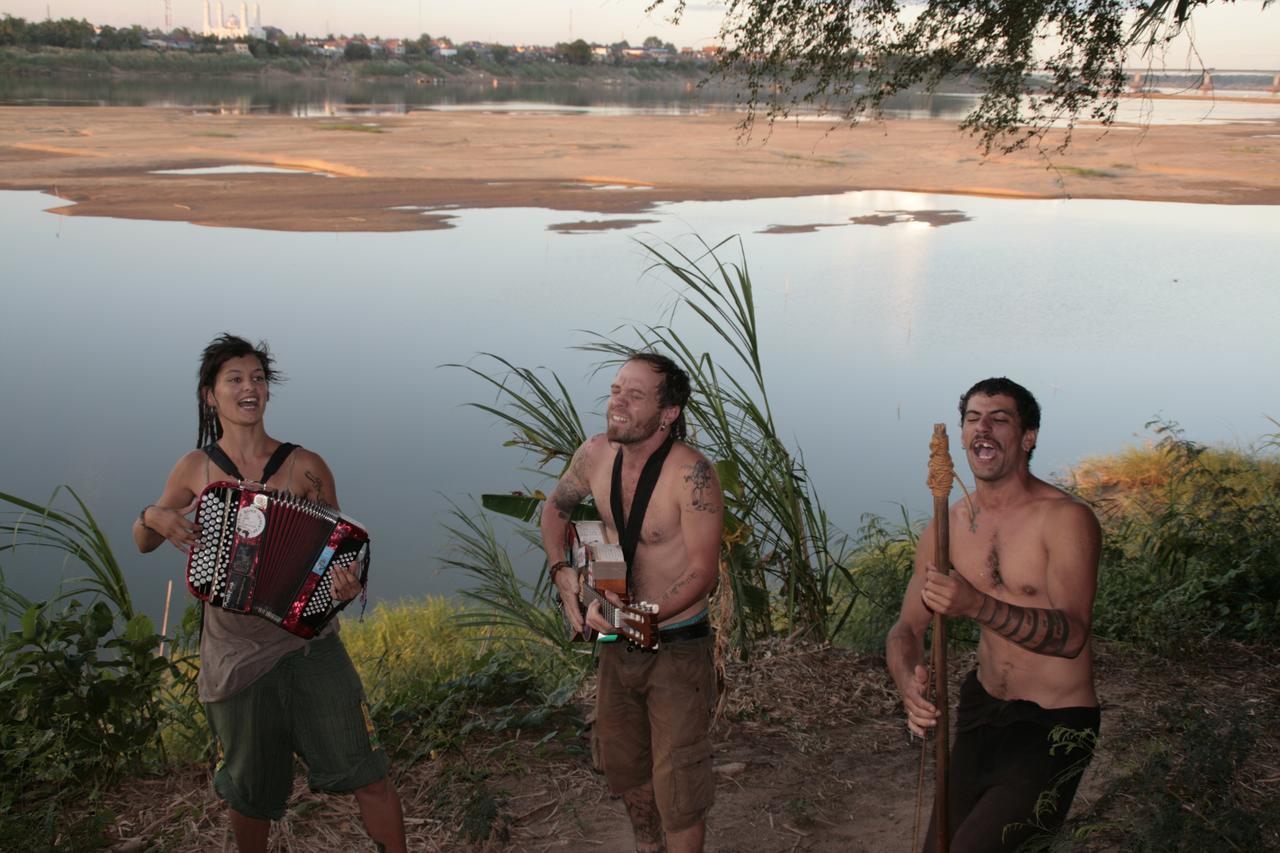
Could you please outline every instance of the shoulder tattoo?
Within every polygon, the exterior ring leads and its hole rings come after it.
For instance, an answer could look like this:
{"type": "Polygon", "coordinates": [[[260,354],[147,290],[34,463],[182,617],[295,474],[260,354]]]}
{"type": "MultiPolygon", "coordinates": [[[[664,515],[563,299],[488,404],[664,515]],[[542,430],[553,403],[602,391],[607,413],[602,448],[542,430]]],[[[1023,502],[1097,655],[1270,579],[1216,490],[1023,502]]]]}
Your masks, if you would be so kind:
{"type": "Polygon", "coordinates": [[[717,512],[721,511],[721,503],[717,488],[713,470],[707,461],[700,459],[693,464],[682,466],[684,481],[690,490],[690,506],[694,511],[717,512]]]}
{"type": "Polygon", "coordinates": [[[306,495],[307,499],[324,506],[331,506],[331,501],[325,492],[324,485],[320,478],[308,469],[304,474],[310,485],[306,495]]]}
{"type": "Polygon", "coordinates": [[[548,497],[548,501],[555,507],[561,518],[567,520],[573,511],[591,491],[585,474],[586,464],[580,451],[574,457],[568,469],[548,497]]]}

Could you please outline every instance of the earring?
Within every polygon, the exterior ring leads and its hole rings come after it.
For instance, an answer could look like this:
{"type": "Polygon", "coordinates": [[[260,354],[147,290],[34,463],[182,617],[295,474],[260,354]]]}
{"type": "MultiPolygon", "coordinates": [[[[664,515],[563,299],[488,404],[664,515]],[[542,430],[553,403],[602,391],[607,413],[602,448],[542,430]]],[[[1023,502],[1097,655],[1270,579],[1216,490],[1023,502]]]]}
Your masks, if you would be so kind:
{"type": "Polygon", "coordinates": [[[665,431],[667,428],[667,424],[665,423],[661,423],[659,427],[660,431],[665,431]]]}

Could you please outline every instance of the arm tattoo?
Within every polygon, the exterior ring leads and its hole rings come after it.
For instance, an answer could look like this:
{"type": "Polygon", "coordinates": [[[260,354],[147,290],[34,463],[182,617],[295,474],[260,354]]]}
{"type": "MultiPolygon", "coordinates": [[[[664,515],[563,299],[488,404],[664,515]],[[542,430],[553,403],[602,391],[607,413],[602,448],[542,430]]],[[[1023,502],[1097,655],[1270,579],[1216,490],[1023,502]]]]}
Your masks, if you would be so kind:
{"type": "Polygon", "coordinates": [[[311,488],[308,493],[309,499],[318,504],[325,506],[331,505],[325,495],[322,481],[314,474],[309,470],[304,472],[307,479],[311,483],[311,488]]]}
{"type": "Polygon", "coordinates": [[[682,466],[685,472],[684,480],[691,487],[691,508],[696,511],[715,512],[720,511],[720,503],[713,487],[712,467],[704,460],[699,460],[692,465],[682,466]]]}
{"type": "Polygon", "coordinates": [[[663,604],[678,593],[682,589],[695,579],[695,572],[687,572],[674,582],[660,597],[659,604],[663,604]]]}
{"type": "Polygon", "coordinates": [[[548,502],[555,506],[560,517],[564,520],[568,520],[572,512],[590,492],[590,488],[584,475],[585,462],[581,454],[575,454],[569,468],[557,484],[548,498],[548,502]]]}
{"type": "Polygon", "coordinates": [[[579,505],[589,492],[578,483],[566,478],[558,483],[547,500],[557,509],[561,518],[567,520],[575,508],[579,505]]]}
{"type": "Polygon", "coordinates": [[[1072,638],[1068,617],[1064,611],[1056,609],[1023,607],[1003,602],[987,594],[975,619],[999,635],[1034,653],[1058,657],[1074,657],[1073,653],[1068,651],[1072,638]]]}

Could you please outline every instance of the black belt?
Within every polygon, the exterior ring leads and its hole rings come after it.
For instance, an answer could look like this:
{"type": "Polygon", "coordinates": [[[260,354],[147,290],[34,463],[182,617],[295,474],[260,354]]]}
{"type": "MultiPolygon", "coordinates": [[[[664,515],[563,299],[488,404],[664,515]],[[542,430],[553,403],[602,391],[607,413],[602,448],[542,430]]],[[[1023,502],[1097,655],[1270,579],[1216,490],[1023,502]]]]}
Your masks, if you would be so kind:
{"type": "Polygon", "coordinates": [[[669,629],[659,629],[658,636],[660,644],[670,643],[703,638],[709,636],[711,632],[709,620],[703,619],[696,623],[669,629]]]}

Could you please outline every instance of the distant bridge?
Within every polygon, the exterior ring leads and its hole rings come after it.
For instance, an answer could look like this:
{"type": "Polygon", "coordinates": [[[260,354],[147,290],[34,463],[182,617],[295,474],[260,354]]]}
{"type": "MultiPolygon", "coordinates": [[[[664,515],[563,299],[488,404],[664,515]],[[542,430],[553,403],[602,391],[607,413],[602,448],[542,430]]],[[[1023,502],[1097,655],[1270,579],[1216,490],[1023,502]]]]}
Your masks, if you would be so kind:
{"type": "Polygon", "coordinates": [[[1155,71],[1148,69],[1130,71],[1130,90],[1139,92],[1151,85],[1159,85],[1161,80],[1176,81],[1195,81],[1188,84],[1187,88],[1195,87],[1201,94],[1211,94],[1215,88],[1214,77],[1256,77],[1259,81],[1258,89],[1280,95],[1280,71],[1268,69],[1212,69],[1165,70],[1155,71]],[[1268,77],[1272,78],[1269,85],[1265,82],[1268,77]]]}

